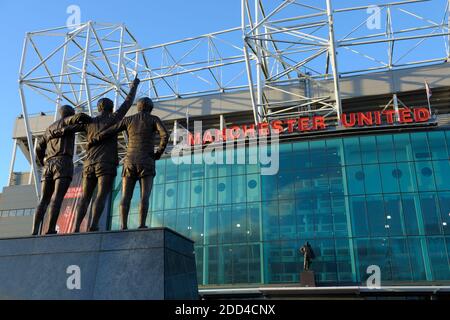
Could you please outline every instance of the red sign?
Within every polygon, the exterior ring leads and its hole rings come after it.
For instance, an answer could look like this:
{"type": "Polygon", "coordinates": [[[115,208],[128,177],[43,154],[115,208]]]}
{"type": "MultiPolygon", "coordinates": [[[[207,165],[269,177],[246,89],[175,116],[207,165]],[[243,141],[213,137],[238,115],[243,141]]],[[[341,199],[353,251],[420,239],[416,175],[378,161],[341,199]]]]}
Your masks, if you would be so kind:
{"type": "MultiPolygon", "coordinates": [[[[248,138],[254,138],[258,136],[269,136],[271,131],[282,134],[297,132],[307,132],[325,130],[327,129],[327,124],[324,116],[313,116],[311,117],[302,117],[294,119],[274,120],[274,121],[255,124],[237,126],[237,125],[222,130],[216,129],[212,129],[200,132],[189,133],[188,138],[189,145],[197,145],[208,144],[216,142],[233,141],[248,138]]],[[[342,126],[346,128],[363,127],[378,126],[385,125],[417,123],[430,121],[431,115],[427,108],[416,108],[414,109],[404,108],[398,110],[398,115],[392,110],[361,112],[343,113],[341,119],[342,126]]]]}

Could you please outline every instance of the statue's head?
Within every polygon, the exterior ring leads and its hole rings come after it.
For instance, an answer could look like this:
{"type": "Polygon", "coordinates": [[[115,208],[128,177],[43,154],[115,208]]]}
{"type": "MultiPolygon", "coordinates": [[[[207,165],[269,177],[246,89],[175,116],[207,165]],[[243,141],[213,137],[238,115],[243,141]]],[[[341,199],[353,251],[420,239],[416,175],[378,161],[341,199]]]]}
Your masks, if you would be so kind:
{"type": "Polygon", "coordinates": [[[140,98],[137,102],[137,109],[140,113],[142,111],[151,112],[153,108],[153,101],[148,97],[143,97],[145,98],[140,98]]]}
{"type": "Polygon", "coordinates": [[[114,104],[112,100],[108,98],[102,98],[98,101],[97,106],[98,111],[102,113],[103,112],[111,113],[113,112],[114,104]]]}
{"type": "Polygon", "coordinates": [[[64,105],[59,108],[59,113],[61,117],[61,118],[65,118],[71,116],[72,116],[76,113],[75,112],[74,108],[69,105],[64,105]]]}

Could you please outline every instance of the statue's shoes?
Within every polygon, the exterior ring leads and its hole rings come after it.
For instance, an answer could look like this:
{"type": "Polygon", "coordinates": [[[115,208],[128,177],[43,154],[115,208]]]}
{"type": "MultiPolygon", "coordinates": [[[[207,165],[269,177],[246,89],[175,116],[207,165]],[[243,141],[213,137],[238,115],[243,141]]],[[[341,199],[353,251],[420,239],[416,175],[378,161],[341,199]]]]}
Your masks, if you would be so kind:
{"type": "Polygon", "coordinates": [[[139,229],[148,229],[148,227],[146,226],[139,226],[139,229]]]}

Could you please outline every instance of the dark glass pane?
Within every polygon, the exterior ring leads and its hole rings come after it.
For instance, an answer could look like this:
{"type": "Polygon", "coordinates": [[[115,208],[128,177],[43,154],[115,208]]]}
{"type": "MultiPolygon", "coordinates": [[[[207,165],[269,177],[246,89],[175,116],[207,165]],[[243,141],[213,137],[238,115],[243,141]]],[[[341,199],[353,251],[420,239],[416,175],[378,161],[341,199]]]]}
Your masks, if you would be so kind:
{"type": "Polygon", "coordinates": [[[236,243],[239,242],[246,242],[247,240],[247,213],[246,204],[236,204],[232,206],[232,242],[236,243]]]}
{"type": "Polygon", "coordinates": [[[246,186],[247,202],[253,202],[260,201],[261,199],[261,194],[260,175],[258,174],[251,174],[246,176],[246,186]]]}
{"type": "Polygon", "coordinates": [[[296,220],[297,224],[297,233],[303,237],[308,238],[313,238],[315,233],[314,226],[314,212],[315,198],[307,197],[309,198],[300,198],[296,200],[296,212],[297,216],[296,220]]]}
{"type": "Polygon", "coordinates": [[[232,209],[230,205],[221,205],[223,206],[218,206],[218,212],[217,210],[218,218],[218,242],[221,243],[231,243],[232,239],[231,234],[232,236],[232,209]]]}
{"type": "Polygon", "coordinates": [[[190,181],[180,181],[178,184],[177,204],[178,209],[179,208],[186,208],[190,207],[190,181]]]}
{"type": "MultiPolygon", "coordinates": [[[[191,155],[183,155],[178,159],[181,163],[177,164],[178,170],[178,175],[177,180],[180,181],[187,181],[191,179],[191,165],[192,159],[191,155]]],[[[167,160],[171,162],[173,161],[169,160],[167,160]]]]}
{"type": "Polygon", "coordinates": [[[327,139],[326,141],[327,153],[327,166],[331,167],[344,165],[343,164],[344,155],[343,152],[344,152],[342,139],[327,139]]]}
{"type": "Polygon", "coordinates": [[[204,191],[203,184],[203,180],[192,180],[191,183],[191,207],[194,207],[203,206],[204,191]]]}
{"type": "Polygon", "coordinates": [[[281,199],[293,199],[295,196],[295,176],[291,173],[280,173],[278,176],[278,198],[281,199]]]}
{"type": "Polygon", "coordinates": [[[386,163],[384,164],[380,164],[380,169],[381,179],[383,191],[385,193],[396,193],[400,191],[399,182],[399,172],[395,163],[386,163]]]}
{"type": "Polygon", "coordinates": [[[381,178],[380,174],[379,167],[378,165],[364,165],[363,168],[364,176],[365,190],[366,194],[375,194],[382,193],[381,178]]]}
{"type": "Polygon", "coordinates": [[[164,211],[164,226],[171,229],[176,230],[177,216],[177,214],[176,210],[168,210],[164,211]]]}
{"type": "Polygon", "coordinates": [[[344,193],[344,172],[342,167],[329,167],[328,169],[328,173],[329,183],[330,193],[334,195],[343,195],[344,193]]]}
{"type": "Polygon", "coordinates": [[[412,161],[413,159],[413,154],[412,154],[410,138],[409,134],[405,133],[403,134],[397,134],[393,135],[394,144],[396,159],[399,162],[412,161]]]}
{"type": "Polygon", "coordinates": [[[166,160],[158,160],[160,161],[156,161],[156,175],[154,180],[154,184],[160,184],[164,183],[166,179],[166,175],[165,170],[166,160]]]}
{"type": "Polygon", "coordinates": [[[439,204],[441,215],[442,227],[444,234],[450,234],[450,192],[445,192],[447,193],[440,193],[438,194],[439,200],[439,204]]]}
{"type": "Polygon", "coordinates": [[[370,234],[375,237],[376,236],[386,236],[387,232],[390,227],[387,221],[385,212],[384,208],[383,199],[381,195],[376,195],[372,196],[366,196],[366,202],[367,218],[368,216],[370,234]]]}
{"type": "Polygon", "coordinates": [[[345,164],[348,165],[361,164],[361,156],[360,151],[359,138],[358,137],[355,137],[351,138],[344,138],[343,140],[344,144],[345,156],[345,164]]]}
{"type": "Polygon", "coordinates": [[[315,225],[316,237],[321,238],[330,237],[333,233],[333,216],[331,208],[331,200],[329,194],[323,194],[316,197],[317,202],[315,208],[315,225]]]}
{"type": "Polygon", "coordinates": [[[211,207],[206,207],[204,208],[205,214],[205,222],[204,220],[205,226],[205,244],[216,244],[218,240],[218,220],[217,207],[213,206],[211,207]]]}
{"type": "Polygon", "coordinates": [[[157,211],[162,210],[164,209],[165,191],[165,187],[164,183],[159,185],[154,185],[152,191],[151,198],[151,202],[150,206],[152,211],[157,211]]]}
{"type": "Polygon", "coordinates": [[[392,135],[386,134],[384,135],[380,135],[376,136],[377,145],[378,153],[378,158],[380,163],[385,163],[394,162],[396,161],[395,156],[395,150],[393,142],[393,138],[392,135]]]}
{"type": "Polygon", "coordinates": [[[164,212],[162,211],[158,211],[156,212],[152,212],[151,215],[151,227],[155,228],[164,226],[164,212]]]}
{"type": "Polygon", "coordinates": [[[263,229],[263,241],[275,240],[279,240],[280,236],[279,226],[278,203],[278,201],[271,201],[267,202],[262,202],[262,207],[263,229]]]}
{"type": "Polygon", "coordinates": [[[446,144],[445,133],[444,131],[432,131],[434,132],[429,132],[427,133],[429,146],[432,154],[432,158],[436,160],[438,160],[443,159],[448,160],[449,156],[447,152],[447,148],[446,144]]]}
{"type": "Polygon", "coordinates": [[[349,222],[350,220],[349,213],[346,208],[346,197],[342,196],[331,196],[331,208],[333,216],[334,230],[335,236],[348,236],[348,231],[351,226],[349,222]]]}
{"type": "Polygon", "coordinates": [[[377,150],[377,148],[375,136],[364,136],[360,137],[360,145],[362,161],[363,164],[373,164],[378,163],[377,150]]]}
{"type": "Polygon", "coordinates": [[[205,179],[205,203],[204,203],[206,206],[215,205],[217,204],[218,188],[218,182],[217,178],[213,178],[209,179],[205,179]]]}
{"type": "Polygon", "coordinates": [[[280,235],[280,239],[296,239],[297,235],[296,224],[295,200],[287,200],[285,201],[279,201],[279,213],[280,235]]]}
{"type": "Polygon", "coordinates": [[[336,263],[339,283],[343,284],[352,282],[356,280],[356,273],[353,272],[352,267],[352,259],[353,253],[351,248],[353,247],[351,243],[351,239],[338,238],[335,242],[336,259],[336,263]]]}
{"type": "Polygon", "coordinates": [[[249,262],[248,251],[249,247],[246,245],[234,245],[232,249],[233,269],[233,284],[245,284],[249,282],[249,262]]]}
{"type": "Polygon", "coordinates": [[[219,281],[218,270],[219,272],[219,253],[218,246],[210,246],[206,248],[207,255],[205,258],[205,263],[207,263],[208,267],[208,273],[206,279],[207,277],[208,284],[220,284],[219,281]]]}
{"type": "Polygon", "coordinates": [[[176,231],[190,238],[190,235],[191,227],[189,223],[189,209],[179,209],[178,211],[177,209],[176,222],[176,231]]]}
{"type": "Polygon", "coordinates": [[[428,144],[427,137],[427,133],[425,132],[419,132],[415,133],[411,133],[411,142],[412,150],[414,154],[414,159],[417,160],[422,160],[431,159],[431,153],[428,144]]]}
{"type": "Polygon", "coordinates": [[[258,203],[251,203],[247,204],[247,238],[249,242],[257,241],[261,241],[261,223],[260,219],[261,203],[257,202],[258,203]]]}
{"type": "Polygon", "coordinates": [[[389,227],[388,233],[393,236],[406,235],[406,230],[405,223],[402,210],[402,200],[400,194],[394,195],[384,195],[384,202],[386,218],[386,223],[389,227]]]}
{"type": "Polygon", "coordinates": [[[247,188],[246,175],[239,175],[237,176],[233,176],[232,179],[232,203],[241,203],[246,201],[246,192],[247,188]]]}
{"type": "Polygon", "coordinates": [[[281,260],[281,249],[282,251],[281,245],[279,241],[273,241],[269,242],[265,242],[263,247],[264,253],[264,264],[265,276],[264,283],[278,283],[282,282],[281,277],[283,272],[284,266],[281,260]]]}
{"type": "Polygon", "coordinates": [[[261,182],[262,192],[261,196],[263,201],[268,200],[276,200],[278,197],[278,190],[277,183],[278,179],[277,175],[261,175],[261,182]]]}
{"type": "Polygon", "coordinates": [[[347,176],[347,190],[348,194],[364,194],[365,192],[365,187],[364,189],[365,181],[365,175],[363,171],[362,166],[349,166],[345,168],[347,176]]]}
{"type": "Polygon", "coordinates": [[[194,241],[196,245],[200,245],[203,244],[204,240],[204,220],[203,207],[199,207],[201,208],[195,208],[191,209],[190,214],[190,238],[194,241]]]}
{"type": "Polygon", "coordinates": [[[166,210],[171,209],[175,209],[177,206],[177,190],[178,184],[176,183],[169,183],[165,185],[165,194],[164,209],[166,210]]]}
{"type": "Polygon", "coordinates": [[[327,165],[327,154],[326,149],[325,140],[313,140],[315,141],[310,141],[310,155],[311,165],[314,167],[323,167],[327,165]]]}
{"type": "Polygon", "coordinates": [[[219,254],[218,263],[218,284],[233,284],[233,249],[231,245],[224,245],[218,247],[219,251],[218,256],[219,254]]]}
{"type": "Polygon", "coordinates": [[[397,163],[397,166],[398,172],[395,174],[398,178],[401,192],[417,192],[416,177],[414,165],[412,162],[403,162],[401,163],[397,163]]]}
{"type": "Polygon", "coordinates": [[[369,233],[369,227],[366,209],[365,202],[365,196],[354,196],[349,198],[351,217],[353,236],[367,236],[369,233]]]}
{"type": "Polygon", "coordinates": [[[260,255],[261,249],[260,250],[261,245],[259,244],[253,244],[249,246],[249,283],[260,283],[262,282],[261,275],[261,253],[260,255]]]}
{"type": "Polygon", "coordinates": [[[432,235],[441,234],[442,227],[440,221],[440,211],[438,205],[438,199],[435,193],[424,193],[420,195],[421,208],[423,223],[423,227],[426,235],[432,235]]]}
{"type": "Polygon", "coordinates": [[[409,281],[414,279],[412,277],[412,272],[409,260],[409,255],[407,243],[405,238],[391,238],[389,242],[390,244],[390,258],[393,280],[409,281]]]}
{"type": "Polygon", "coordinates": [[[315,259],[313,260],[312,267],[320,283],[337,283],[337,269],[335,251],[336,251],[334,239],[317,239],[311,242],[311,244],[315,255],[315,259]]]}
{"type": "Polygon", "coordinates": [[[219,177],[217,180],[217,203],[221,205],[222,204],[227,204],[231,203],[232,195],[232,191],[231,176],[226,176],[228,177],[219,177]]]}
{"type": "Polygon", "coordinates": [[[436,189],[434,178],[434,174],[433,167],[431,161],[421,161],[415,163],[416,170],[416,174],[418,186],[419,191],[435,191],[436,189]]]}
{"type": "Polygon", "coordinates": [[[433,275],[434,280],[446,280],[450,279],[450,264],[448,259],[447,252],[445,246],[444,237],[428,237],[427,239],[429,256],[432,269],[433,275]]]}
{"type": "Polygon", "coordinates": [[[407,239],[409,248],[410,255],[410,259],[413,279],[414,281],[427,280],[427,278],[424,258],[424,254],[427,250],[426,241],[425,243],[425,238],[408,237],[407,239]]]}
{"type": "Polygon", "coordinates": [[[450,189],[450,161],[448,160],[442,160],[440,161],[433,161],[434,176],[437,190],[445,191],[449,191],[450,189]]]}

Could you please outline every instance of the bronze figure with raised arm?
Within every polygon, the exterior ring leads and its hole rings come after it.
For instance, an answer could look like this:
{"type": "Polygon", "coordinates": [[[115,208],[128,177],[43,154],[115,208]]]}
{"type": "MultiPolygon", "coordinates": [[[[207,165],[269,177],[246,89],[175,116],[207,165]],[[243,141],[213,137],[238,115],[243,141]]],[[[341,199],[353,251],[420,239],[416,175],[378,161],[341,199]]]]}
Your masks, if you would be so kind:
{"type": "Polygon", "coordinates": [[[160,118],[151,114],[153,107],[153,102],[149,97],[138,99],[137,106],[138,113],[132,116],[124,118],[121,122],[101,132],[94,138],[90,140],[90,145],[98,145],[103,141],[117,135],[120,131],[126,131],[128,135],[128,145],[122,173],[122,197],[120,207],[121,229],[124,230],[128,229],[128,216],[131,200],[136,182],[139,180],[140,185],[141,197],[139,212],[139,228],[147,228],[146,222],[149,206],[149,199],[153,185],[154,176],[156,175],[155,166],[155,160],[159,160],[167,145],[169,137],[168,132],[160,118]],[[159,147],[155,153],[154,148],[154,139],[157,132],[159,133],[160,139],[159,147]]]}

